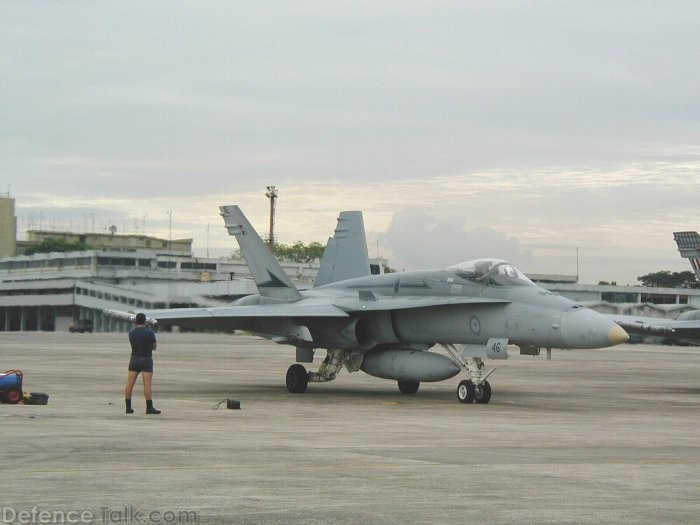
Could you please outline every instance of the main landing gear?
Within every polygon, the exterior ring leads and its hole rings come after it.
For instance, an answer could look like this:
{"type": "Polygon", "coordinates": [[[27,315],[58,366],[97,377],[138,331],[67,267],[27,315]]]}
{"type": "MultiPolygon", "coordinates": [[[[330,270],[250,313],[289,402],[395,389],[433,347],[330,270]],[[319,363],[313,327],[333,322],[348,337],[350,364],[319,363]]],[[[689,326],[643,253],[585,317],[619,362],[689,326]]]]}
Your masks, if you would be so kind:
{"type": "Polygon", "coordinates": [[[302,364],[294,364],[289,367],[286,376],[286,384],[289,392],[297,394],[305,392],[309,382],[326,382],[334,380],[341,368],[345,365],[350,372],[359,370],[359,364],[353,360],[350,351],[337,350],[328,350],[325,358],[317,372],[308,372],[302,364]]]}
{"type": "Polygon", "coordinates": [[[286,382],[287,388],[290,393],[304,393],[307,388],[309,380],[309,374],[303,365],[299,364],[294,364],[289,367],[286,376],[286,382]]]}

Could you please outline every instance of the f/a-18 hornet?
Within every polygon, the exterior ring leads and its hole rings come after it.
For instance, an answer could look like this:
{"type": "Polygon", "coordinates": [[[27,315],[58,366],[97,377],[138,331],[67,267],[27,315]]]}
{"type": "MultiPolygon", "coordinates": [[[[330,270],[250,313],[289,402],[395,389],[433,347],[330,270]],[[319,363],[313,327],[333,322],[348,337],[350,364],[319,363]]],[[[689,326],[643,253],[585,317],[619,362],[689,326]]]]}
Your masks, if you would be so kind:
{"type": "MultiPolygon", "coordinates": [[[[700,345],[700,310],[692,310],[681,313],[676,319],[609,314],[608,318],[612,319],[631,334],[637,334],[643,336],[656,336],[661,338],[665,341],[681,344],[700,345]]],[[[698,279],[700,279],[700,234],[695,231],[674,232],[674,238],[682,257],[688,259],[698,279]]]]}
{"type": "MultiPolygon", "coordinates": [[[[503,260],[488,258],[461,263],[442,270],[371,275],[362,215],[359,211],[340,212],[334,236],[328,240],[313,288],[299,292],[237,205],[219,207],[229,234],[236,237],[260,293],[242,298],[225,307],[152,310],[144,312],[151,323],[201,329],[234,329],[247,331],[296,348],[296,362],[286,372],[286,386],[291,393],[305,393],[309,382],[333,381],[344,366],[350,372],[361,370],[373,376],[397,381],[399,390],[406,394],[416,393],[421,382],[434,382],[452,378],[464,369],[467,377],[458,384],[457,397],[461,403],[489,403],[491,388],[483,359],[507,359],[507,345],[517,345],[523,354],[538,355],[541,348],[583,349],[602,348],[626,342],[629,335],[617,324],[592,310],[537,286],[513,265],[503,260]],[[318,370],[309,372],[301,363],[312,363],[316,349],[325,349],[327,353],[318,370]],[[429,351],[436,345],[445,349],[445,354],[429,351]]],[[[135,314],[108,310],[108,315],[131,320],[135,314]]]]}

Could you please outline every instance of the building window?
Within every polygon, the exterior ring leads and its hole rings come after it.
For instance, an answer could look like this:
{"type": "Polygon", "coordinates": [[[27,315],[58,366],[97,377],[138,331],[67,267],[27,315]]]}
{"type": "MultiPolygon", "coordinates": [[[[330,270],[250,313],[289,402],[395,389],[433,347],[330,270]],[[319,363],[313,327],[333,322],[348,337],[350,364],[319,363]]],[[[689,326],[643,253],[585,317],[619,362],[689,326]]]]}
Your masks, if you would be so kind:
{"type": "Polygon", "coordinates": [[[637,293],[613,292],[603,292],[601,295],[601,300],[612,303],[637,303],[637,293]]]}
{"type": "MultiPolygon", "coordinates": [[[[676,294],[662,294],[646,293],[642,293],[640,303],[663,304],[676,304],[676,294]]],[[[687,296],[686,298],[686,304],[687,302],[687,296]]]]}

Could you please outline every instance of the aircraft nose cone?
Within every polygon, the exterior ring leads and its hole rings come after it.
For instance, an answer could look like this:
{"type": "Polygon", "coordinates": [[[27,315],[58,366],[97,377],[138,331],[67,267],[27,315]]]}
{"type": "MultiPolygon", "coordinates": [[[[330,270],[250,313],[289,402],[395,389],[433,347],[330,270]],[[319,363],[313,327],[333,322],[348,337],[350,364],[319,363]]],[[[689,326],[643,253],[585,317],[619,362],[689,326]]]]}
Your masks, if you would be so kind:
{"type": "Polygon", "coordinates": [[[620,344],[625,343],[629,340],[629,336],[625,330],[619,326],[620,325],[615,324],[608,333],[608,338],[611,346],[620,344]]]}
{"type": "Polygon", "coordinates": [[[563,342],[566,348],[603,348],[627,342],[629,337],[625,330],[611,320],[590,309],[580,309],[562,317],[562,329],[563,342]]]}

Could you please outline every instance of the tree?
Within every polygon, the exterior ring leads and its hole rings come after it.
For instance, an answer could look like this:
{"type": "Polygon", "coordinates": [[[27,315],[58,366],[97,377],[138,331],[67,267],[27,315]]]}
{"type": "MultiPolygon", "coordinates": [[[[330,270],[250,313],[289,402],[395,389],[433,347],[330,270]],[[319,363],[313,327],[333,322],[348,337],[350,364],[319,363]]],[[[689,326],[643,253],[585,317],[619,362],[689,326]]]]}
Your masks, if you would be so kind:
{"type": "Polygon", "coordinates": [[[320,243],[315,241],[305,245],[302,241],[297,241],[290,245],[281,243],[275,243],[272,250],[275,256],[282,262],[309,263],[321,258],[324,251],[324,246],[320,243]]]}
{"type": "Polygon", "coordinates": [[[696,289],[700,288],[700,284],[697,280],[694,272],[690,271],[677,272],[663,271],[659,271],[646,274],[637,278],[643,286],[650,287],[677,288],[689,288],[696,289]]]}
{"type": "MultiPolygon", "coordinates": [[[[282,243],[275,243],[273,247],[272,252],[279,262],[303,263],[309,263],[322,258],[325,247],[320,243],[315,241],[306,245],[301,241],[297,241],[290,245],[282,243]]],[[[243,259],[240,249],[236,249],[231,253],[231,258],[236,259],[243,259]]]]}

